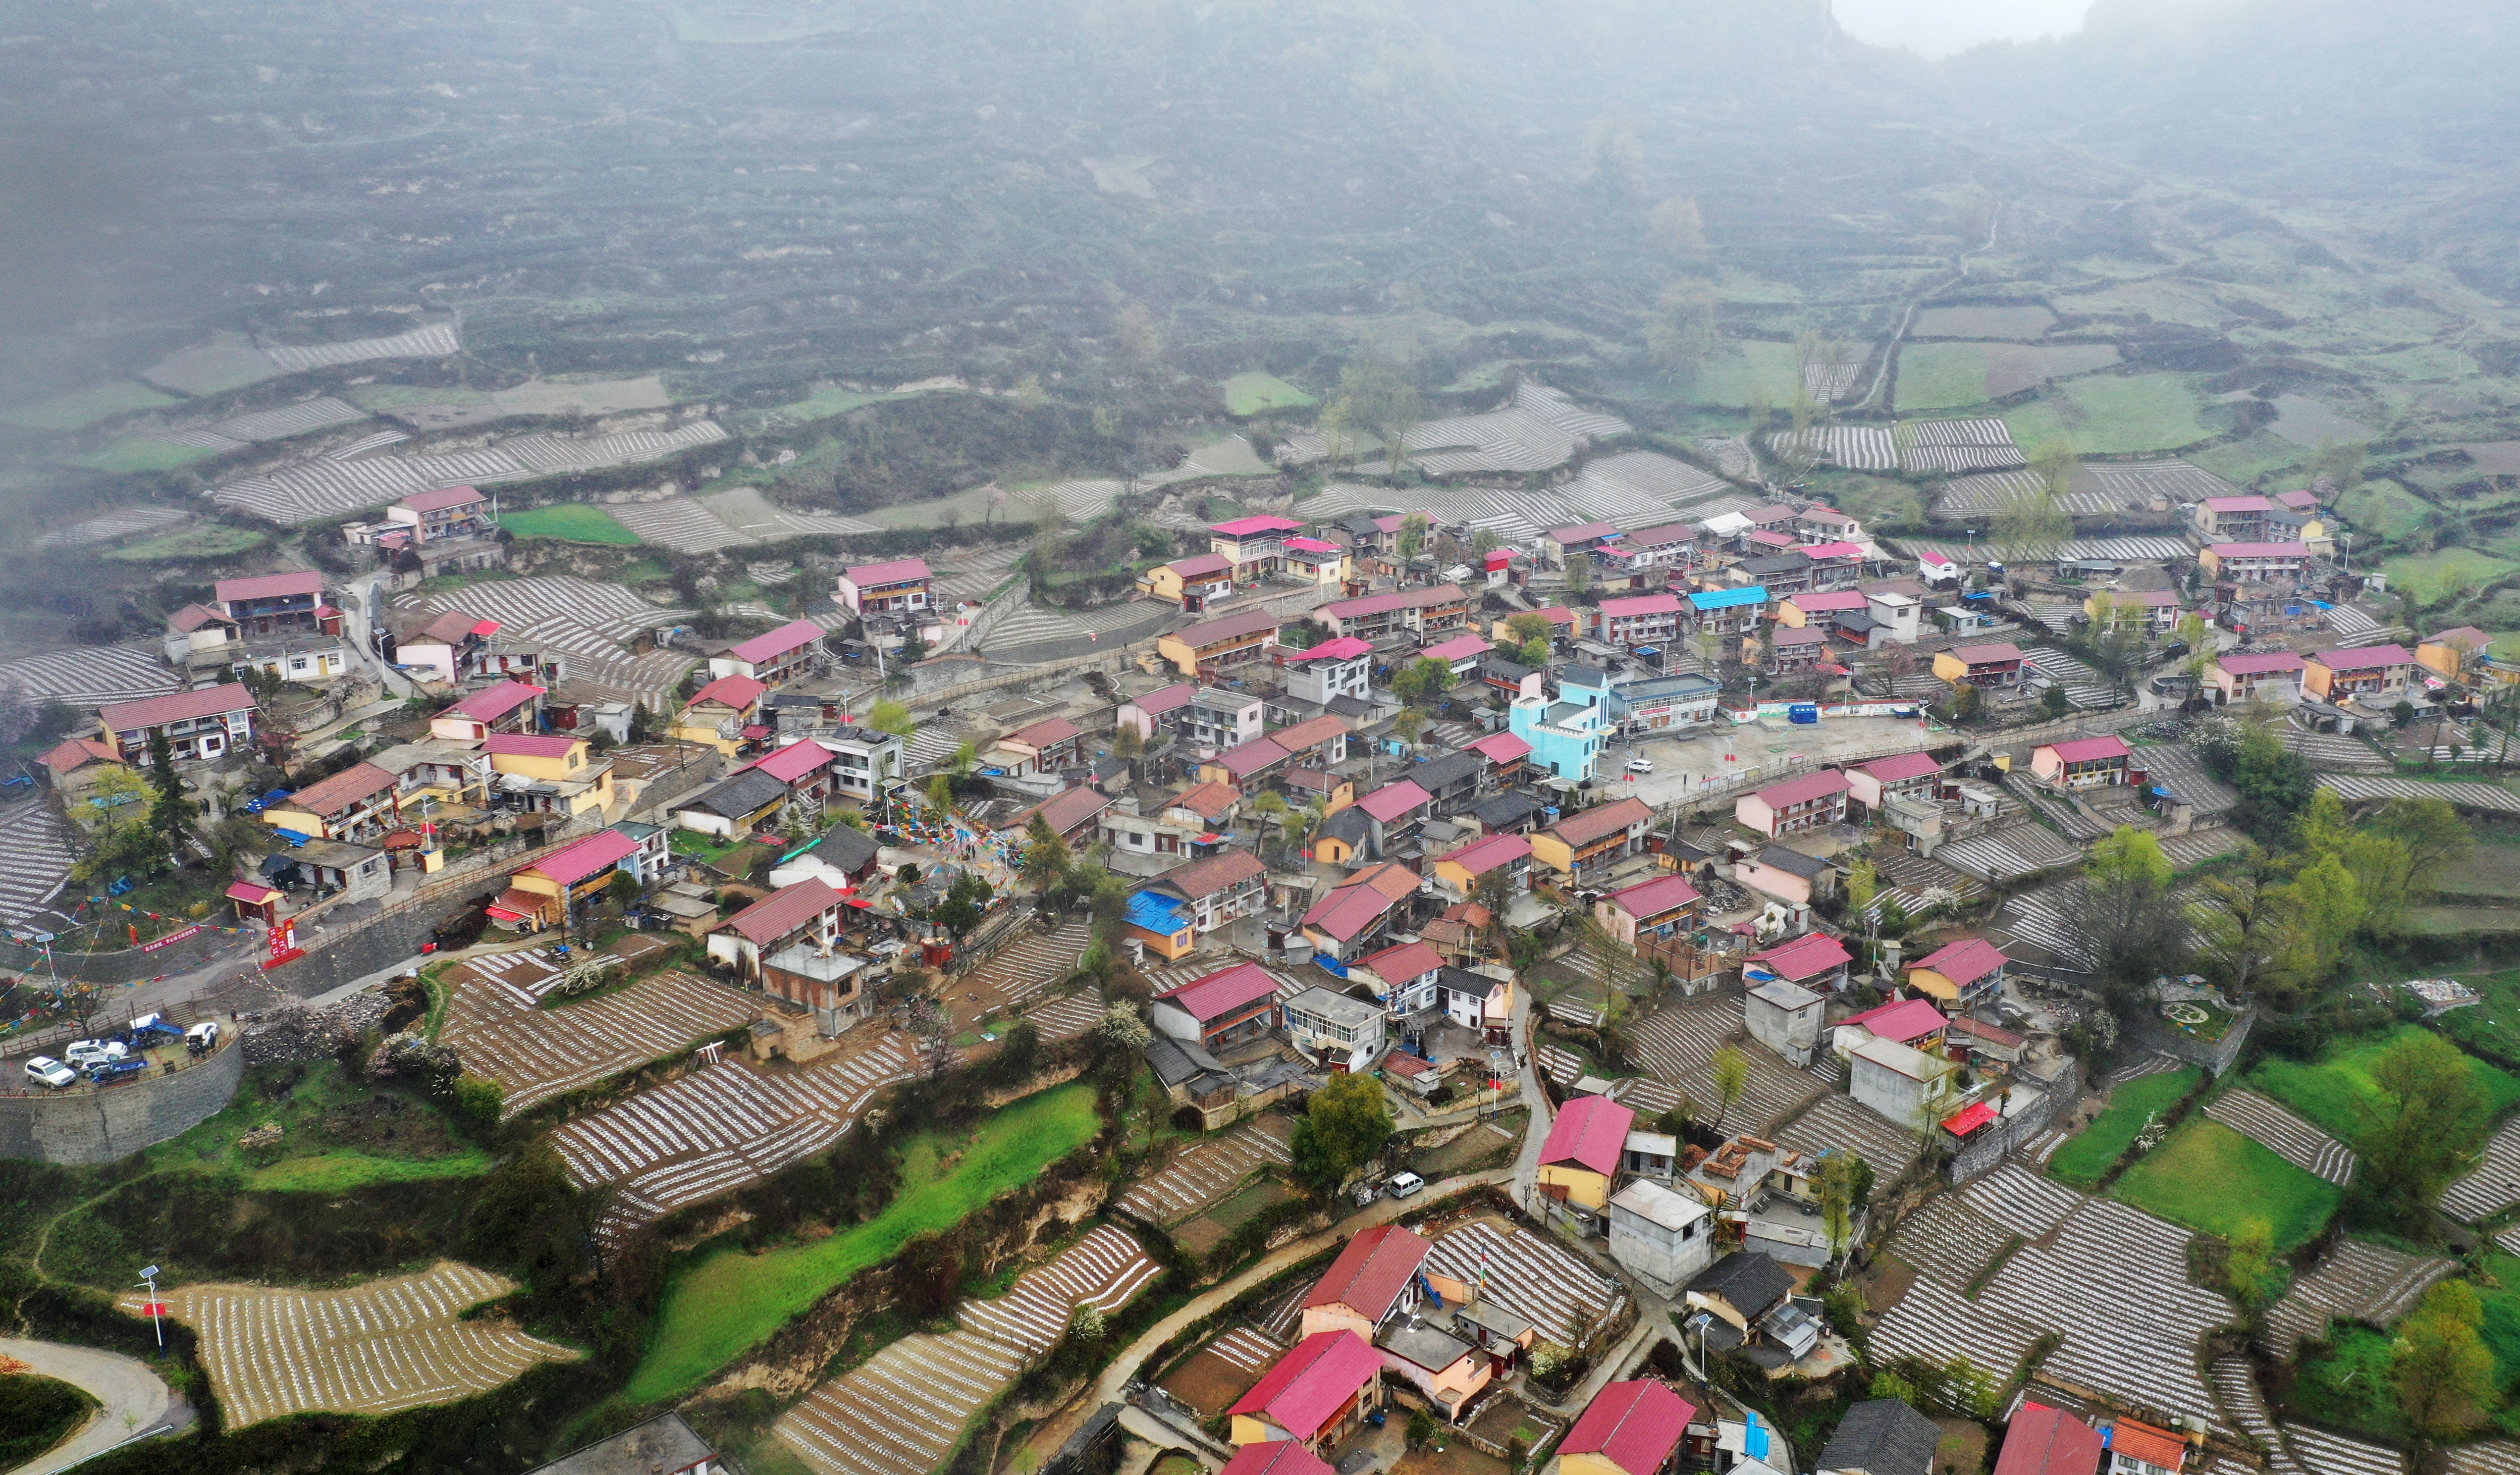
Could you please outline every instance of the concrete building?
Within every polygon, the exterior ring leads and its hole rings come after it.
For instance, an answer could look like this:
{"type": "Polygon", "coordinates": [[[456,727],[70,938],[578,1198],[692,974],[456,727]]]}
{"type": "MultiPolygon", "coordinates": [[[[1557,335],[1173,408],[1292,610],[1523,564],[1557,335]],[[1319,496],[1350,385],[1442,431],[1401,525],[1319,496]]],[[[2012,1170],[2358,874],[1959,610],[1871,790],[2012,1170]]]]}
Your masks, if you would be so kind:
{"type": "Polygon", "coordinates": [[[1614,938],[1634,949],[1641,939],[1666,940],[1696,928],[1703,899],[1698,890],[1680,874],[1663,875],[1610,893],[1595,902],[1595,916],[1614,938]]]}
{"type": "Polygon", "coordinates": [[[1229,1049],[1264,1037],[1277,1026],[1276,978],[1256,962],[1244,962],[1211,973],[1158,995],[1152,1003],[1151,1017],[1155,1031],[1212,1051],[1229,1049]]]}
{"type": "Polygon", "coordinates": [[[1609,1249],[1612,1258],[1666,1299],[1679,1296],[1681,1288],[1702,1272],[1712,1260],[1715,1239],[1712,1210],[1694,1194],[1680,1192],[1659,1183],[1637,1179],[1618,1190],[1608,1201],[1609,1249]]]}
{"type": "Polygon", "coordinates": [[[1962,685],[1972,685],[1984,690],[2006,690],[2020,685],[2024,678],[2024,654],[2017,647],[2007,642],[1955,647],[1936,654],[1932,674],[1956,690],[1962,685]]]}
{"type": "Polygon", "coordinates": [[[1371,1344],[1350,1330],[1335,1330],[1307,1337],[1278,1360],[1254,1386],[1229,1408],[1231,1441],[1238,1446],[1283,1441],[1299,1444],[1318,1454],[1338,1446],[1382,1405],[1380,1357],[1371,1344]]]}
{"type": "Polygon", "coordinates": [[[1353,636],[1325,641],[1305,650],[1282,650],[1277,659],[1285,672],[1285,692],[1289,697],[1324,705],[1338,696],[1365,698],[1369,692],[1373,648],[1371,644],[1353,636]]]}
{"type": "Polygon", "coordinates": [[[2259,699],[2290,704],[2300,699],[2306,663],[2301,655],[2288,651],[2255,653],[2220,653],[2205,667],[2204,680],[2219,704],[2244,703],[2259,699]]]}
{"type": "Polygon", "coordinates": [[[1560,699],[1552,702],[1543,696],[1515,699],[1508,709],[1509,732],[1531,745],[1530,767],[1549,776],[1580,783],[1592,780],[1610,730],[1605,707],[1610,693],[1604,672],[1571,665],[1560,672],[1560,699]]]}
{"type": "Polygon", "coordinates": [[[1771,839],[1843,823],[1851,785],[1843,773],[1833,769],[1808,774],[1735,799],[1735,822],[1771,839]]]}
{"type": "Polygon", "coordinates": [[[2365,648],[2318,651],[2306,657],[2301,685],[2304,695],[2332,703],[2349,701],[2383,702],[2406,694],[2416,663],[2414,656],[2402,646],[2395,644],[2365,648]]]}
{"type": "Polygon", "coordinates": [[[1378,1006],[1316,985],[1288,998],[1282,1006],[1288,1041],[1316,1067],[1341,1073],[1363,1073],[1381,1059],[1387,1048],[1382,1009],[1378,1006]]]}
{"type": "Polygon", "coordinates": [[[899,614],[929,609],[933,604],[930,568],[922,557],[846,567],[834,582],[834,602],[853,615],[899,614]]]}
{"type": "Polygon", "coordinates": [[[1202,681],[1241,665],[1266,658],[1268,651],[1277,646],[1280,617],[1267,609],[1253,609],[1214,618],[1164,635],[1157,640],[1157,654],[1186,677],[1202,681]]]}
{"type": "Polygon", "coordinates": [[[1654,819],[1653,810],[1642,800],[1630,797],[1583,810],[1532,834],[1529,847],[1534,862],[1552,869],[1562,881],[1583,882],[1642,849],[1654,819]]]}
{"type": "Polygon", "coordinates": [[[1819,994],[1778,977],[1751,987],[1745,997],[1745,1027],[1749,1035],[1794,1066],[1809,1066],[1820,1049],[1825,1000],[1819,994]]]}
{"type": "Polygon", "coordinates": [[[212,761],[238,750],[251,750],[257,707],[253,696],[244,686],[231,684],[100,706],[104,741],[112,745],[125,763],[147,763],[153,738],[163,736],[176,762],[212,761]]]}
{"type": "Polygon", "coordinates": [[[2112,734],[2035,746],[2030,769],[2036,777],[2060,789],[2074,790],[2125,785],[2132,782],[2134,752],[2122,738],[2112,734]]]}
{"type": "Polygon", "coordinates": [[[772,688],[812,672],[822,648],[825,630],[810,619],[799,619],[731,646],[707,660],[712,679],[733,675],[751,677],[772,688]]]}
{"type": "Polygon", "coordinates": [[[1876,1038],[1857,1048],[1852,1054],[1849,1092],[1858,1101],[1904,1128],[1915,1129],[1929,1121],[1937,1120],[1960,1106],[1957,1087],[1958,1063],[1889,1040],[1876,1038]]]}

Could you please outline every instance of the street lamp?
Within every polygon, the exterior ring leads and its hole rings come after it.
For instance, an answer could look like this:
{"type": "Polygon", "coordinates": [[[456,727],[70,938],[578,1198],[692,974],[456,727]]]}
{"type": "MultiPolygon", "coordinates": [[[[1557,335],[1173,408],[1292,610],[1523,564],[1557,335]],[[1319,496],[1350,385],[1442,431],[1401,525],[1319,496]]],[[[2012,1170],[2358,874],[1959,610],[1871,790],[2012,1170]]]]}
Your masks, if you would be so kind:
{"type": "Polygon", "coordinates": [[[138,1283],[148,1290],[148,1298],[144,1308],[150,1317],[157,1339],[157,1345],[162,1350],[164,1346],[161,1318],[165,1308],[158,1298],[155,1280],[161,1269],[154,1264],[141,1270],[138,1283]]]}

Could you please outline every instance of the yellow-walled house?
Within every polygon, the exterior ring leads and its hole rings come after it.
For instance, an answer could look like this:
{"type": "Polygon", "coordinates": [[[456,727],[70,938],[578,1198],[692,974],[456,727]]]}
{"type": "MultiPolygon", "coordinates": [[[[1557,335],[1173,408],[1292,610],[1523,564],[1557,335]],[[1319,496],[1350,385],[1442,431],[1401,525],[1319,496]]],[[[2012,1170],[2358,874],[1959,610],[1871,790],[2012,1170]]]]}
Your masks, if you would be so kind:
{"type": "Polygon", "coordinates": [[[571,816],[609,809],[614,798],[610,761],[596,759],[587,740],[563,736],[497,735],[484,740],[483,751],[488,755],[494,776],[492,782],[502,792],[523,794],[531,810],[571,816]]]}
{"type": "Polygon", "coordinates": [[[667,734],[678,740],[714,746],[724,757],[734,757],[742,743],[742,730],[754,721],[761,698],[768,690],[764,684],[748,676],[731,675],[709,682],[681,708],[667,734]]]}
{"type": "Polygon", "coordinates": [[[1606,1097],[1586,1095],[1571,1100],[1558,1112],[1544,1145],[1538,1173],[1541,1193],[1599,1213],[1610,1196],[1636,1114],[1634,1110],[1606,1097]]]}

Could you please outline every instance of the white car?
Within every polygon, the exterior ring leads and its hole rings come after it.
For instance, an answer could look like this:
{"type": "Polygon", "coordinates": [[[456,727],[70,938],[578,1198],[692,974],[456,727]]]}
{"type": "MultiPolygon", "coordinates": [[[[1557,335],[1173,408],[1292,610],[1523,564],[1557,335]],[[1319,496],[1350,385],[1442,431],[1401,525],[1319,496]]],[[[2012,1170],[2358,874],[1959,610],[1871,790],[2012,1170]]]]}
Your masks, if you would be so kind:
{"type": "Polygon", "coordinates": [[[72,1041],[66,1049],[65,1053],[69,1065],[81,1069],[122,1059],[128,1054],[127,1048],[117,1041],[91,1040],[72,1041]]]}
{"type": "Polygon", "coordinates": [[[1403,1172],[1391,1178],[1388,1184],[1390,1196],[1394,1198],[1404,1198],[1412,1195],[1424,1187],[1424,1182],[1420,1176],[1411,1172],[1403,1172]]]}
{"type": "Polygon", "coordinates": [[[57,1089],[72,1085],[78,1077],[71,1068],[53,1058],[39,1055],[31,1058],[25,1063],[24,1070],[29,1080],[44,1087],[57,1089]]]}
{"type": "Polygon", "coordinates": [[[189,1028],[185,1037],[187,1049],[195,1052],[205,1052],[216,1048],[221,1026],[215,1021],[202,1021],[189,1028]]]}
{"type": "Polygon", "coordinates": [[[1630,759],[1625,766],[1626,772],[1633,774],[1651,774],[1654,770],[1654,766],[1650,760],[1641,757],[1630,759]]]}

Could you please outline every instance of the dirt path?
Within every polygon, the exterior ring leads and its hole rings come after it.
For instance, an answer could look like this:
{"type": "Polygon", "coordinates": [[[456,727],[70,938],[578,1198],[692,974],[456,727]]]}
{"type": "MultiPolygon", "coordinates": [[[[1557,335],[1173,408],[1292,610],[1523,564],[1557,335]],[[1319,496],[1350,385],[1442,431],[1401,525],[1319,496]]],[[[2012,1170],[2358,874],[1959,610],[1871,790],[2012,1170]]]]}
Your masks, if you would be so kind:
{"type": "Polygon", "coordinates": [[[173,1401],[168,1386],[139,1360],[91,1348],[15,1338],[0,1338],[0,1354],[24,1362],[35,1372],[82,1388],[103,1407],[67,1440],[7,1475],[51,1475],[138,1436],[173,1426],[167,1415],[173,1401]]]}

